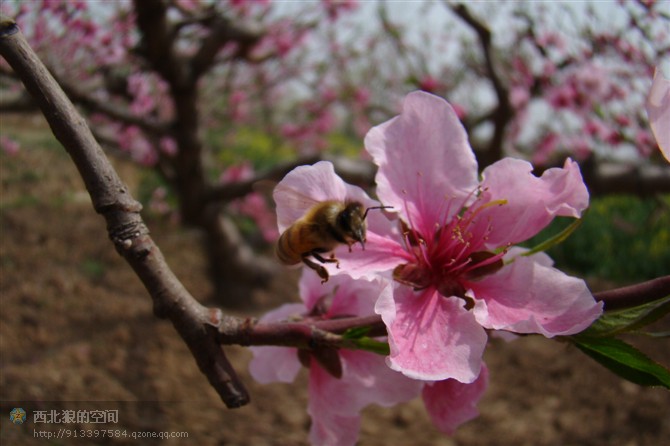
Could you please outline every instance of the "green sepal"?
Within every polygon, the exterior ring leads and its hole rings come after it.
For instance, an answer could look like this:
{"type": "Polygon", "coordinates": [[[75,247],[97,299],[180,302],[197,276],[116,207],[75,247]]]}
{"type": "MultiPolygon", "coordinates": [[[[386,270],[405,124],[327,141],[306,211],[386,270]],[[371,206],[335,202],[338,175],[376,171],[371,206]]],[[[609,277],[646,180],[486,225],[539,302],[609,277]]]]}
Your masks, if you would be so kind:
{"type": "Polygon", "coordinates": [[[370,331],[370,327],[366,326],[351,328],[346,330],[342,335],[343,338],[349,340],[361,338],[366,336],[370,331]]]}
{"type": "Polygon", "coordinates": [[[604,312],[602,316],[584,331],[580,335],[592,337],[598,337],[611,336],[617,334],[636,331],[662,318],[670,313],[670,295],[664,298],[635,307],[620,310],[608,311],[604,312]]]}
{"type": "Polygon", "coordinates": [[[387,342],[383,341],[379,341],[372,338],[366,337],[362,337],[351,341],[356,349],[372,352],[381,355],[388,356],[390,353],[390,348],[387,342]]]}
{"type": "Polygon", "coordinates": [[[558,233],[544,241],[535,246],[528,251],[521,254],[524,256],[530,256],[539,252],[543,252],[554,246],[559,244],[566,240],[573,232],[581,226],[583,219],[586,214],[586,211],[582,216],[582,218],[577,219],[564,229],[558,233]]]}
{"type": "Polygon", "coordinates": [[[642,386],[660,386],[670,389],[670,371],[664,367],[652,360],[634,347],[619,339],[602,337],[590,337],[579,335],[570,338],[580,350],[605,367],[622,378],[642,386]]]}
{"type": "Polygon", "coordinates": [[[347,346],[351,348],[368,351],[385,356],[390,354],[390,349],[388,343],[385,341],[379,341],[365,335],[371,331],[369,327],[359,327],[346,330],[341,336],[347,341],[347,346]]]}

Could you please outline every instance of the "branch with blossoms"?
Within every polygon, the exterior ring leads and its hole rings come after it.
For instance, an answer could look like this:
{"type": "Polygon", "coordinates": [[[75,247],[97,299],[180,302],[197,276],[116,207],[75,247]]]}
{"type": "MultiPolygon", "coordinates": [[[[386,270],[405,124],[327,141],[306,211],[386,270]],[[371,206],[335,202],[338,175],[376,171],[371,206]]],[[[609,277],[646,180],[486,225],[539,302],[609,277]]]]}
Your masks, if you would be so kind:
{"type": "MultiPolygon", "coordinates": [[[[365,335],[371,337],[386,336],[386,328],[380,315],[355,317],[344,317],[336,319],[322,319],[308,316],[292,322],[288,321],[267,323],[252,319],[228,317],[219,317],[217,326],[221,343],[226,345],[259,346],[267,345],[306,348],[317,346],[326,346],[346,348],[355,348],[350,340],[340,335],[352,330],[365,329],[365,335]]],[[[670,295],[670,275],[632,285],[594,293],[595,301],[603,302],[605,311],[629,309],[658,301],[670,295]]]]}

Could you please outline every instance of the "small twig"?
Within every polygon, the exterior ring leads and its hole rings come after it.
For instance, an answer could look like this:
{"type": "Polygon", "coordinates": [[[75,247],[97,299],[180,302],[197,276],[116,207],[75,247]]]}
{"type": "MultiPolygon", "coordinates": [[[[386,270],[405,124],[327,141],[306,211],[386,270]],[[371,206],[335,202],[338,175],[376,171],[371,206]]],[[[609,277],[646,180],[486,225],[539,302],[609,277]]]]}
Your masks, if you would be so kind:
{"type": "Polygon", "coordinates": [[[227,345],[258,346],[268,345],[304,348],[313,348],[320,346],[342,347],[346,345],[346,341],[341,335],[348,330],[364,327],[370,329],[364,334],[370,337],[387,336],[387,330],[379,314],[363,317],[350,317],[326,320],[312,320],[308,319],[297,322],[260,323],[254,319],[242,319],[230,317],[219,317],[213,319],[216,321],[221,343],[227,345]]]}
{"type": "Polygon", "coordinates": [[[256,44],[260,41],[263,36],[261,33],[237,26],[230,20],[219,14],[213,14],[213,17],[208,26],[209,35],[203,39],[197,52],[191,60],[192,76],[198,78],[208,71],[215,62],[215,58],[219,51],[226,43],[233,42],[238,45],[236,53],[236,57],[244,58],[256,44]]]}
{"type": "Polygon", "coordinates": [[[112,119],[128,125],[136,126],[153,135],[162,136],[169,134],[171,122],[161,122],[160,120],[146,116],[142,116],[132,113],[128,107],[116,104],[112,102],[98,100],[75,86],[62,79],[58,78],[57,81],[61,87],[72,101],[93,112],[101,113],[112,119]]]}
{"type": "Polygon", "coordinates": [[[604,302],[605,310],[615,310],[629,308],[637,306],[657,300],[670,295],[670,274],[648,281],[625,287],[594,293],[596,300],[604,302]]]}
{"type": "Polygon", "coordinates": [[[0,15],[0,53],[12,67],[42,111],[54,134],[73,159],[91,197],[95,210],[106,218],[108,233],[117,250],[132,267],[151,295],[154,303],[154,312],[160,317],[169,318],[190,349],[203,373],[229,408],[244,406],[249,400],[248,393],[237,377],[218,342],[215,330],[211,329],[210,312],[191,296],[167,265],[159,249],[149,235],[149,231],[140,216],[141,205],[132,196],[111,165],[83,119],[29,45],[13,20],[0,15]]]}

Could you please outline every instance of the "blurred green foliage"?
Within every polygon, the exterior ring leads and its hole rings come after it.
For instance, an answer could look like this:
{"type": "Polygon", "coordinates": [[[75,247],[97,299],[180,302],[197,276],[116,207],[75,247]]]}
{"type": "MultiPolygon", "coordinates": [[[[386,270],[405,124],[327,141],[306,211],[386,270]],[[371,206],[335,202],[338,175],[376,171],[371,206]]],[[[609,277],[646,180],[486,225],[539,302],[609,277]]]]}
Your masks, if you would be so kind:
{"type": "MultiPolygon", "coordinates": [[[[633,196],[616,196],[592,197],[590,208],[581,226],[564,242],[550,248],[547,252],[556,262],[556,267],[587,277],[596,277],[617,282],[626,282],[651,279],[663,275],[670,274],[670,194],[658,197],[641,199],[633,196]]],[[[559,232],[571,223],[573,219],[559,218],[540,234],[523,245],[530,247],[559,232]]]]}
{"type": "Polygon", "coordinates": [[[221,174],[221,166],[227,167],[236,165],[246,162],[250,162],[254,168],[258,170],[270,167],[280,161],[290,159],[296,155],[293,148],[285,142],[280,141],[272,136],[252,128],[239,128],[234,131],[222,128],[209,131],[205,138],[206,144],[214,149],[217,163],[212,168],[216,170],[211,173],[216,177],[221,174]]]}

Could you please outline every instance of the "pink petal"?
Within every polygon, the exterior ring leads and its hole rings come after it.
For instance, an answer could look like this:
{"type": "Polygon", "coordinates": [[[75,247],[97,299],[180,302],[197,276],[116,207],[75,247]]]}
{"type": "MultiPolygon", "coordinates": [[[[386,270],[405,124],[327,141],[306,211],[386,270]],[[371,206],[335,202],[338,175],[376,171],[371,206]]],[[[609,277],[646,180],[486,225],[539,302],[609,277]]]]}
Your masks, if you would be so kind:
{"type": "Polygon", "coordinates": [[[369,198],[361,188],[346,184],[335,172],[332,163],[323,160],[313,165],[307,166],[300,166],[289,172],[275,188],[273,193],[273,197],[277,206],[278,229],[281,233],[308,211],[311,207],[320,202],[330,200],[343,201],[358,201],[367,206],[379,205],[369,198]]]}
{"type": "Polygon", "coordinates": [[[473,382],[480,373],[481,360],[487,337],[485,332],[475,319],[472,314],[463,308],[461,300],[454,297],[444,297],[431,288],[416,293],[407,286],[397,286],[392,299],[385,295],[380,296],[374,311],[381,315],[389,333],[389,342],[391,353],[387,361],[390,367],[411,378],[423,380],[440,380],[452,378],[462,382],[473,382]]]}
{"type": "Polygon", "coordinates": [[[497,273],[471,285],[477,299],[474,312],[478,322],[487,328],[506,330],[518,333],[537,333],[549,337],[574,334],[586,329],[602,312],[602,304],[595,301],[583,280],[569,276],[556,269],[534,261],[533,257],[517,257],[514,262],[506,266],[497,273]]]}
{"type": "Polygon", "coordinates": [[[388,406],[412,399],[418,395],[422,385],[421,381],[412,380],[399,373],[389,369],[385,362],[384,357],[370,352],[347,350],[341,350],[340,355],[343,365],[343,375],[341,379],[337,379],[328,374],[317,364],[312,363],[310,370],[310,380],[315,379],[315,385],[310,388],[310,398],[315,395],[320,399],[328,401],[330,407],[329,412],[341,414],[351,414],[357,412],[372,403],[388,406]]]}
{"type": "Polygon", "coordinates": [[[411,256],[396,239],[380,236],[375,233],[368,231],[367,236],[367,241],[364,250],[357,244],[352,247],[352,251],[350,253],[347,247],[343,246],[335,250],[335,256],[340,261],[339,268],[333,264],[324,265],[331,275],[345,274],[349,275],[355,279],[364,279],[371,280],[380,273],[393,270],[398,264],[406,263],[412,259],[411,256]]]}
{"type": "Polygon", "coordinates": [[[313,444],[331,444],[335,445],[346,444],[355,444],[358,436],[359,422],[358,413],[369,404],[378,404],[388,406],[412,399],[420,393],[422,385],[419,381],[411,380],[387,367],[383,357],[369,352],[344,350],[339,353],[343,364],[343,379],[336,379],[326,372],[317,364],[312,363],[310,369],[309,400],[308,410],[312,418],[312,427],[309,438],[313,444]]]}
{"type": "Polygon", "coordinates": [[[299,283],[299,293],[305,304],[310,311],[318,303],[323,302],[323,297],[327,297],[328,310],[324,317],[329,318],[343,315],[358,316],[366,316],[374,314],[374,303],[380,294],[392,292],[390,281],[377,277],[370,281],[362,280],[354,280],[351,276],[344,274],[337,276],[331,276],[328,282],[322,284],[319,276],[305,267],[299,283]]]}
{"type": "Polygon", "coordinates": [[[483,173],[482,194],[479,199],[486,203],[504,199],[504,204],[490,206],[482,211],[477,217],[475,233],[483,237],[488,227],[487,244],[488,248],[497,248],[509,243],[514,244],[529,239],[549,224],[555,216],[568,216],[578,218],[583,210],[588,207],[589,195],[580,173],[578,164],[568,158],[563,168],[553,168],[546,170],[540,178],[532,174],[532,165],[526,161],[510,158],[505,158],[486,168],[483,173]]]}
{"type": "MultiPolygon", "coordinates": [[[[420,91],[406,95],[400,115],[370,130],[365,138],[366,149],[379,167],[376,179],[378,186],[378,196],[384,204],[393,206],[422,233],[432,232],[435,223],[442,222],[450,199],[459,203],[477,187],[477,164],[463,127],[451,106],[442,98],[420,91]]],[[[448,210],[450,216],[459,211],[460,204],[448,210]]]]}
{"type": "Polygon", "coordinates": [[[254,356],[249,364],[249,370],[252,377],[258,382],[262,384],[267,384],[273,382],[293,382],[301,367],[297,354],[297,349],[293,348],[266,346],[261,347],[250,347],[250,350],[254,356]]]}
{"type": "Polygon", "coordinates": [[[651,89],[646,104],[646,109],[650,122],[650,126],[662,153],[666,159],[670,162],[670,80],[664,78],[657,69],[655,73],[651,89]]]}
{"type": "Polygon", "coordinates": [[[471,384],[464,384],[452,379],[440,381],[430,384],[426,384],[422,393],[424,404],[433,423],[439,430],[452,436],[460,425],[475,418],[479,415],[477,405],[484,394],[488,385],[488,369],[483,363],[481,372],[478,378],[471,384]]]}
{"type": "Polygon", "coordinates": [[[319,366],[310,366],[308,411],[312,421],[309,437],[311,444],[328,446],[349,445],[355,445],[357,440],[360,427],[360,417],[356,410],[349,407],[347,397],[340,398],[340,386],[336,385],[338,381],[319,366]],[[336,403],[344,402],[343,407],[336,403]]]}
{"type": "MultiPolygon", "coordinates": [[[[261,347],[249,347],[254,356],[249,365],[249,369],[252,376],[255,380],[262,384],[273,382],[292,382],[295,378],[301,367],[301,365],[297,357],[297,349],[291,348],[268,346],[261,347]]],[[[286,304],[265,314],[260,320],[262,322],[276,322],[289,319],[294,316],[303,314],[307,311],[303,304],[286,304]]]]}
{"type": "Polygon", "coordinates": [[[422,382],[410,379],[399,373],[390,369],[387,365],[384,357],[370,352],[350,350],[341,350],[341,356],[344,366],[344,373],[352,388],[350,398],[355,407],[359,410],[372,403],[387,407],[412,399],[418,395],[422,386],[422,382]]]}

